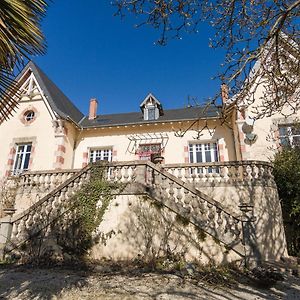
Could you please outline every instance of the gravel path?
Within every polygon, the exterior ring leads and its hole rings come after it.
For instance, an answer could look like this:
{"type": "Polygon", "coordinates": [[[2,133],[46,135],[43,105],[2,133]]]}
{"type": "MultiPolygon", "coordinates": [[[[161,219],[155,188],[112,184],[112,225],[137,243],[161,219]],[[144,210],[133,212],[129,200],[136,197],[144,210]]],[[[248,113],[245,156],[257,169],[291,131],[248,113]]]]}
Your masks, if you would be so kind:
{"type": "Polygon", "coordinates": [[[98,299],[109,300],[113,299],[120,300],[152,299],[163,300],[204,299],[206,300],[217,299],[227,300],[232,299],[236,300],[283,299],[300,299],[300,279],[290,275],[283,281],[278,283],[273,287],[269,289],[255,288],[245,284],[236,284],[231,287],[218,287],[209,285],[203,282],[185,278],[172,274],[141,273],[119,274],[104,274],[103,272],[75,270],[70,270],[62,268],[45,269],[37,268],[11,267],[9,268],[1,266],[0,271],[0,299],[12,299],[16,300],[39,299],[62,299],[66,300],[81,299],[98,299]]]}

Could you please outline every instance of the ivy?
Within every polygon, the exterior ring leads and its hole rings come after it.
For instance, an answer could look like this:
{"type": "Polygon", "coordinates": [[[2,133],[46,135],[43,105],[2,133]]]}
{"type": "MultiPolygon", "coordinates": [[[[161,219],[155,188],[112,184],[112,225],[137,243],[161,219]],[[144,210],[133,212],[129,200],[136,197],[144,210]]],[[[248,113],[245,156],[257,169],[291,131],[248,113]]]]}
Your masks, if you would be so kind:
{"type": "Polygon", "coordinates": [[[72,214],[72,218],[67,226],[67,230],[60,230],[61,222],[65,222],[62,217],[61,220],[55,224],[56,230],[57,242],[63,248],[65,252],[79,256],[83,255],[92,247],[94,243],[100,237],[95,234],[97,229],[103,220],[103,217],[112,200],[116,194],[120,193],[124,186],[119,183],[107,182],[106,176],[110,170],[101,163],[96,163],[91,167],[90,180],[71,198],[69,210],[72,214]]]}

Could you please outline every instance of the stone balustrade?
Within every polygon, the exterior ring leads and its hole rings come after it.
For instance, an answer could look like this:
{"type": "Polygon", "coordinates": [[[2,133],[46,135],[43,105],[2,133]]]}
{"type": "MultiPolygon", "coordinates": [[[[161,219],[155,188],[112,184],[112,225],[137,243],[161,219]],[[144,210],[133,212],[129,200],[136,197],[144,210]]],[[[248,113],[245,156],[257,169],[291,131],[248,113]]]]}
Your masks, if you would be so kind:
{"type": "Polygon", "coordinates": [[[209,234],[229,247],[233,249],[241,255],[244,255],[244,248],[242,244],[243,234],[243,223],[240,217],[229,213],[223,208],[221,204],[216,201],[205,194],[192,187],[168,172],[152,164],[147,164],[146,169],[146,182],[149,188],[149,193],[151,197],[195,225],[201,230],[209,234]]]}
{"type": "MultiPolygon", "coordinates": [[[[86,168],[81,171],[76,173],[62,184],[53,190],[48,194],[22,213],[12,218],[12,224],[13,224],[10,242],[10,247],[14,248],[19,244],[25,241],[32,236],[36,234],[53,222],[57,218],[65,214],[68,208],[69,208],[68,201],[81,187],[85,182],[89,180],[90,174],[90,168],[86,168]]],[[[69,173],[64,175],[69,176],[69,173]]],[[[34,178],[41,178],[38,176],[34,178]]],[[[47,179],[47,185],[49,182],[47,179]]]]}
{"type": "Polygon", "coordinates": [[[170,173],[183,181],[191,183],[195,185],[213,185],[225,183],[229,185],[242,184],[252,184],[275,185],[272,173],[273,168],[271,163],[259,161],[232,161],[230,162],[197,163],[171,164],[163,165],[163,168],[170,173]]]}
{"type": "MultiPolygon", "coordinates": [[[[48,172],[42,173],[40,172],[24,174],[22,179],[23,187],[20,188],[31,189],[35,189],[35,184],[38,186],[42,184],[46,187],[51,187],[51,181],[57,187],[22,213],[12,218],[12,224],[13,224],[10,244],[12,249],[18,245],[48,226],[54,220],[64,215],[64,219],[68,219],[69,202],[72,196],[80,189],[83,184],[89,180],[92,167],[91,165],[78,172],[79,171],[74,171],[72,176],[71,172],[54,172],[49,176],[48,172]],[[62,183],[63,178],[67,179],[62,183]]],[[[95,164],[95,167],[103,168],[106,179],[109,181],[126,183],[134,181],[135,176],[136,164],[131,162],[127,163],[95,164]]]]}
{"type": "Polygon", "coordinates": [[[18,183],[19,186],[18,191],[20,193],[45,193],[49,192],[54,189],[80,171],[80,169],[71,169],[73,170],[47,171],[35,171],[22,173],[19,177],[20,179],[18,183]]]}
{"type": "Polygon", "coordinates": [[[260,162],[236,162],[204,164],[188,164],[159,166],[147,161],[134,161],[130,162],[107,162],[88,166],[80,171],[46,172],[25,173],[21,179],[21,189],[33,189],[37,188],[48,189],[53,186],[53,190],[22,213],[12,218],[11,247],[15,247],[48,226],[52,222],[63,216],[64,220],[68,219],[69,202],[71,198],[91,176],[92,167],[103,169],[107,181],[126,183],[137,183],[144,188],[143,193],[148,195],[151,200],[160,203],[197,227],[234,250],[242,256],[244,255],[243,236],[243,222],[241,215],[234,215],[230,213],[218,202],[201,192],[189,183],[194,182],[222,182],[233,183],[245,181],[273,181],[271,164],[260,162]]]}

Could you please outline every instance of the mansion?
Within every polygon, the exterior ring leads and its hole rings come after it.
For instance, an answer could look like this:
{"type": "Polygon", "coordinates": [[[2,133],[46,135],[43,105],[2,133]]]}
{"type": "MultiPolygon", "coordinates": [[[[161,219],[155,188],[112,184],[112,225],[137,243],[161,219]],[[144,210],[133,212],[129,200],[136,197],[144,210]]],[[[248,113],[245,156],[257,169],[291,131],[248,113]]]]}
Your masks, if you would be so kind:
{"type": "Polygon", "coordinates": [[[155,226],[158,231],[153,238],[153,249],[163,249],[159,241],[166,241],[161,231],[167,215],[174,229],[167,240],[168,248],[178,249],[192,259],[202,259],[207,262],[227,262],[236,260],[240,257],[258,260],[277,260],[287,255],[281,212],[277,189],[273,178],[271,161],[276,149],[288,143],[298,142],[300,133],[293,125],[297,120],[297,115],[287,118],[277,115],[252,122],[250,109],[237,110],[228,97],[226,86],[222,86],[222,105],[213,107],[200,106],[165,110],[163,101],[150,93],[143,99],[138,99],[136,112],[103,115],[98,107],[99,101],[93,98],[89,103],[89,113],[86,117],[49,78],[35,63],[29,62],[17,78],[20,91],[19,103],[12,117],[0,123],[0,178],[18,178],[18,185],[15,197],[14,214],[0,220],[0,246],[10,251],[30,239],[32,232],[40,232],[55,221],[62,220],[67,224],[72,218],[65,210],[64,203],[88,181],[91,163],[104,160],[108,165],[107,180],[128,183],[127,187],[110,205],[99,229],[102,235],[108,235],[111,239],[104,245],[99,245],[93,250],[94,256],[120,259],[136,257],[150,250],[143,244],[144,238],[137,239],[142,234],[145,222],[138,226],[139,218],[132,218],[133,207],[146,210],[149,216],[161,215],[155,226]],[[177,216],[189,221],[188,229],[173,223],[177,216]],[[152,202],[158,203],[167,213],[154,211],[152,202]],[[210,237],[205,240],[199,237],[199,229],[210,237]],[[111,238],[111,231],[116,235],[111,238]]]}
{"type": "MultiPolygon", "coordinates": [[[[248,160],[270,161],[274,153],[272,149],[277,149],[280,141],[285,142],[291,139],[299,139],[300,134],[291,127],[294,119],[288,120],[281,118],[267,118],[256,122],[254,126],[248,124],[247,112],[239,112],[229,104],[225,122],[221,112],[221,107],[189,107],[177,109],[164,110],[162,102],[151,94],[137,104],[137,112],[103,115],[98,109],[98,99],[90,99],[89,116],[84,116],[77,108],[37,65],[30,61],[17,79],[20,84],[21,98],[15,113],[8,121],[4,121],[0,126],[1,145],[0,168],[0,177],[21,173],[25,171],[79,169],[96,160],[119,161],[148,160],[157,155],[163,157],[163,164],[184,163],[205,163],[248,160]],[[271,131],[276,138],[268,139],[271,131]]],[[[222,100],[226,107],[226,94],[222,100]]]]}

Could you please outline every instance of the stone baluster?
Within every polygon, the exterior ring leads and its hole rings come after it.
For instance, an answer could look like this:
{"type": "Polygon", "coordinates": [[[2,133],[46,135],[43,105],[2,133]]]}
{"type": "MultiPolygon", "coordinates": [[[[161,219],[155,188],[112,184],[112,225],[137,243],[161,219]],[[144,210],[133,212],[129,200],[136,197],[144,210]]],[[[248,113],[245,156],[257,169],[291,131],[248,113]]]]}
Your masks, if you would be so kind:
{"type": "Polygon", "coordinates": [[[217,166],[216,168],[216,172],[217,178],[215,179],[217,183],[218,182],[224,182],[225,180],[225,173],[226,175],[225,168],[227,167],[223,166],[217,166]]]}
{"type": "Polygon", "coordinates": [[[184,169],[180,167],[178,167],[177,170],[177,176],[180,180],[184,180],[182,170],[184,169]]]}
{"type": "Polygon", "coordinates": [[[116,175],[117,173],[116,177],[118,182],[121,182],[122,178],[122,167],[118,166],[117,166],[116,170],[117,168],[117,172],[116,175]]]}
{"type": "Polygon", "coordinates": [[[174,187],[174,182],[172,181],[168,181],[168,192],[170,200],[171,201],[175,201],[174,194],[175,193],[174,189],[173,185],[174,187]]]}
{"type": "Polygon", "coordinates": [[[190,179],[191,177],[191,182],[194,186],[196,182],[197,172],[197,168],[195,167],[191,167],[190,170],[191,170],[191,174],[190,179]]]}
{"type": "Polygon", "coordinates": [[[240,168],[239,164],[234,164],[233,168],[234,172],[234,176],[235,182],[239,182],[241,178],[240,169],[240,168]]]}
{"type": "Polygon", "coordinates": [[[176,193],[175,193],[177,202],[182,202],[183,197],[184,197],[181,191],[182,189],[182,187],[180,185],[176,184],[175,185],[176,193]]]}
{"type": "Polygon", "coordinates": [[[49,190],[51,186],[51,176],[48,172],[45,176],[44,187],[45,185],[45,191],[49,191],[49,190]]]}
{"type": "Polygon", "coordinates": [[[131,182],[133,182],[135,180],[136,176],[136,166],[131,166],[131,182]]]}
{"type": "Polygon", "coordinates": [[[45,193],[46,191],[45,184],[46,174],[40,174],[39,183],[39,192],[45,193]]]}
{"type": "Polygon", "coordinates": [[[185,182],[190,182],[190,174],[191,176],[190,172],[190,168],[186,166],[186,167],[183,168],[183,169],[184,174],[182,175],[185,177],[183,177],[185,182]]]}
{"type": "Polygon", "coordinates": [[[189,190],[185,189],[183,189],[183,202],[185,205],[186,206],[190,204],[192,200],[192,198],[191,200],[192,196],[189,190]]]}
{"type": "Polygon", "coordinates": [[[261,164],[257,164],[258,171],[257,178],[257,179],[262,180],[263,180],[264,170],[263,165],[261,164]]]}
{"type": "Polygon", "coordinates": [[[252,181],[256,179],[256,173],[257,175],[256,171],[256,168],[254,164],[250,163],[251,173],[251,179],[252,181]]]}
{"type": "Polygon", "coordinates": [[[127,166],[122,167],[124,168],[124,172],[123,179],[124,177],[124,182],[128,182],[129,178],[129,167],[127,166]]]}
{"type": "Polygon", "coordinates": [[[110,167],[108,174],[108,180],[112,182],[113,182],[115,181],[115,177],[116,171],[115,167],[110,167]]]}
{"type": "Polygon", "coordinates": [[[60,185],[61,184],[63,180],[62,179],[62,173],[58,173],[57,176],[57,185],[60,185]]]}

